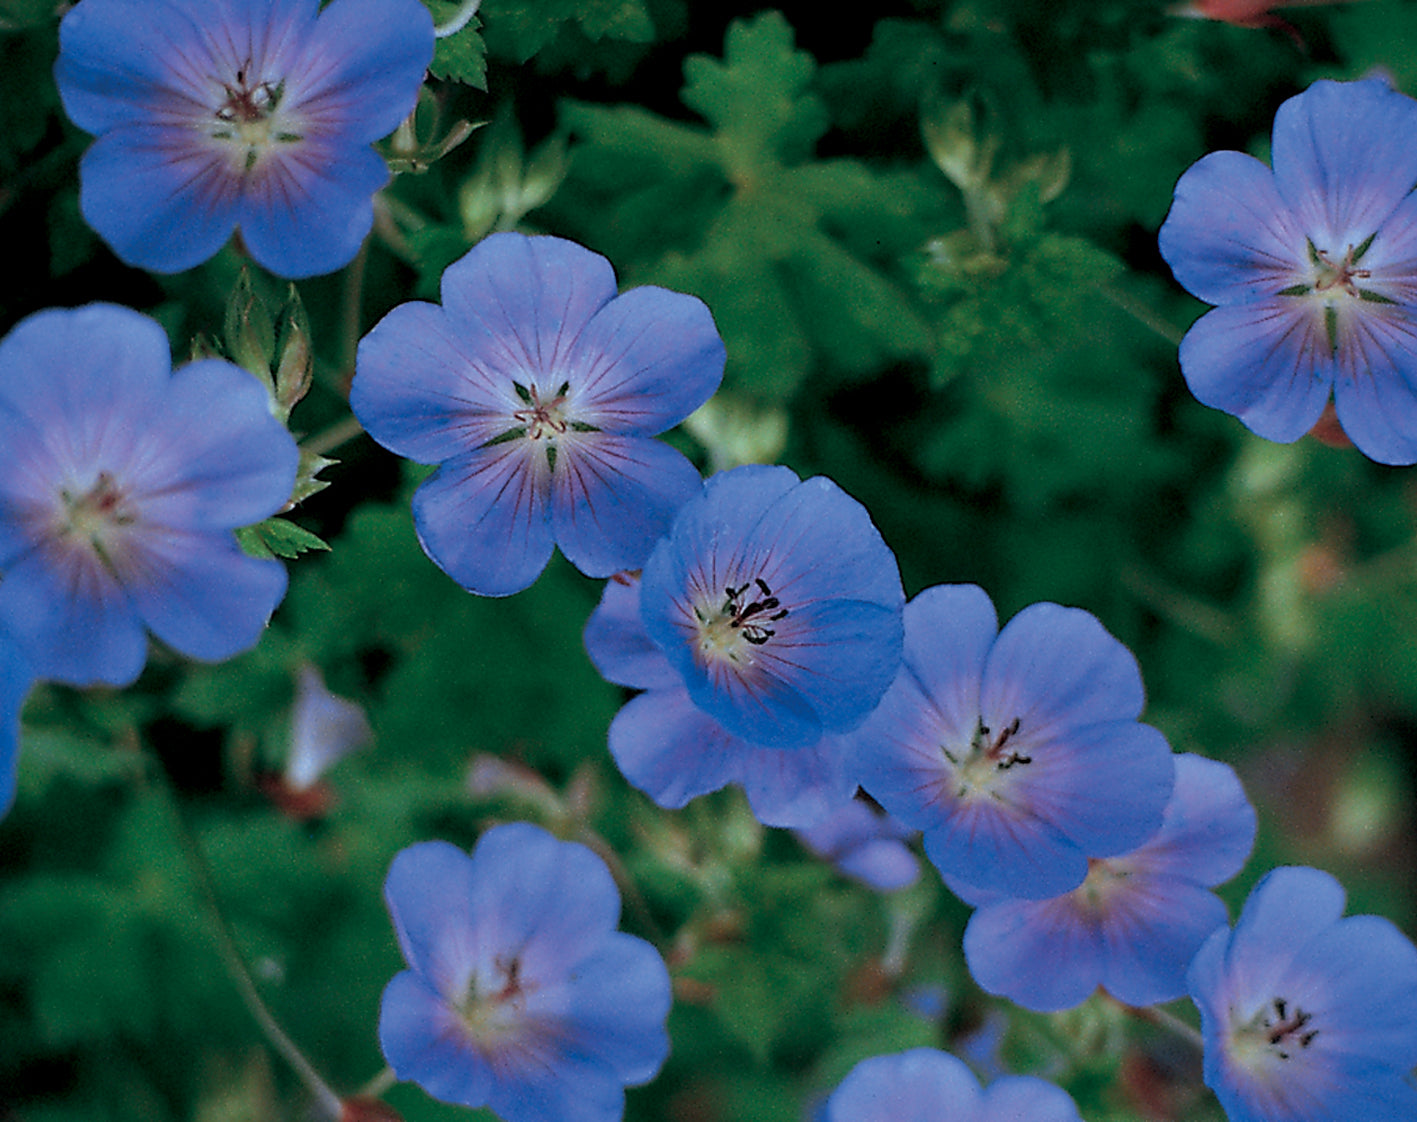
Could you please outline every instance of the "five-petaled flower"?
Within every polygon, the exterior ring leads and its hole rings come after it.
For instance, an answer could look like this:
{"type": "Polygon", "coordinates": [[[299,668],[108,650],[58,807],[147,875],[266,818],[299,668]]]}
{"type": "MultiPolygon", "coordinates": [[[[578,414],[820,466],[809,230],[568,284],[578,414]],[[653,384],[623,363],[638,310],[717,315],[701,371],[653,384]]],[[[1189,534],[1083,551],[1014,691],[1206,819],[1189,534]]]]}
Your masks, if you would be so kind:
{"type": "Polygon", "coordinates": [[[1002,1076],[984,1089],[965,1063],[949,1053],[929,1048],[918,1048],[904,1052],[873,1057],[858,1063],[831,1095],[825,1107],[825,1122],[938,1122],[942,1119],[958,1122],[1082,1122],[1076,1106],[1070,1096],[1058,1086],[1030,1076],[1002,1076]]]}
{"type": "Polygon", "coordinates": [[[1408,1122],[1417,1116],[1417,1091],[1406,1077],[1417,1062],[1417,948],[1387,919],[1370,915],[1343,917],[1346,893],[1330,874],[1307,867],[1284,867],[1269,872],[1253,889],[1233,930],[1223,926],[1207,939],[1190,966],[1186,985],[1201,1015],[1205,1083],[1216,1093],[1231,1122],[1311,1122],[1318,1119],[1361,1119],[1365,1122],[1408,1122]]]}
{"type": "Polygon", "coordinates": [[[1352,83],[1320,81],[1280,106],[1273,125],[1272,170],[1250,156],[1228,150],[1207,155],[1182,176],[1159,237],[1161,251],[1182,286],[1214,307],[1192,326],[1179,347],[1182,372],[1199,401],[1235,415],[1260,437],[1291,442],[1315,426],[1331,394],[1340,424],[1357,448],[1376,461],[1393,464],[1417,463],[1417,194],[1417,104],[1376,78],[1352,83]]]}
{"type": "Polygon", "coordinates": [[[237,546],[232,530],[276,514],[292,493],[299,453],[288,431],[269,414],[266,391],[251,375],[222,359],[195,361],[172,372],[167,335],[155,321],[124,307],[96,304],[73,310],[50,309],[25,318],[0,343],[0,627],[9,630],[36,676],[82,686],[99,681],[122,686],[136,679],[146,660],[146,628],[178,651],[209,662],[224,659],[255,644],[286,590],[286,572],[280,561],[250,558],[237,546]]]}
{"type": "Polygon", "coordinates": [[[398,1078],[416,1082],[437,1099],[474,1107],[487,1106],[506,1122],[619,1122],[624,1112],[624,1088],[651,1080],[670,1050],[665,1024],[671,1003],[670,979],[661,955],[643,939],[618,931],[619,894],[605,863],[583,844],[559,841],[540,827],[518,822],[488,829],[470,854],[439,840],[419,843],[397,854],[389,871],[384,893],[408,968],[394,977],[384,991],[379,1026],[381,1049],[398,1078]]]}
{"type": "Polygon", "coordinates": [[[1160,830],[1140,847],[1117,857],[1091,859],[1084,884],[1067,894],[1047,900],[1010,900],[946,878],[962,899],[979,907],[966,929],[963,945],[970,972],[983,988],[1033,1010],[1054,1012],[1081,1004],[1099,986],[1125,1004],[1142,1007],[1184,996],[1186,969],[1205,938],[1228,921],[1225,905],[1209,888],[1231,878],[1242,868],[1253,842],[1257,819],[1233,770],[1223,763],[1184,753],[1175,758],[1177,781],[1160,830]]]}
{"type": "Polygon", "coordinates": [[[857,782],[846,770],[840,735],[862,723],[888,687],[900,663],[903,592],[893,554],[861,505],[823,476],[802,481],[788,468],[750,465],[714,475],[682,510],[645,565],[642,580],[611,581],[585,632],[590,657],[607,680],[647,691],[625,705],[610,726],[609,748],[623,774],[660,805],[673,808],[732,782],[742,783],[758,819],[768,825],[798,827],[813,825],[850,801],[857,782]]]}
{"type": "Polygon", "coordinates": [[[974,585],[927,588],[905,607],[905,654],[900,674],[873,714],[850,736],[854,771],[863,788],[904,825],[922,830],[926,853],[944,875],[979,889],[1017,898],[1040,899],[1070,891],[1083,883],[1090,857],[1113,856],[1135,848],[1159,829],[1175,775],[1169,745],[1159,731],[1137,721],[1145,700],[1140,673],[1130,652],[1085,611],[1041,602],[1022,610],[1000,633],[990,597],[974,585]]]}
{"type": "Polygon", "coordinates": [[[278,275],[295,278],[334,271],[351,262],[373,222],[373,195],[389,181],[388,167],[370,143],[388,134],[412,111],[434,46],[431,16],[419,0],[336,0],[322,11],[316,0],[83,0],[63,18],[55,74],[64,107],[75,124],[98,137],[80,164],[80,205],[84,217],[126,263],[166,274],[192,268],[215,254],[237,228],[254,260],[278,275]]]}
{"type": "Polygon", "coordinates": [[[646,285],[618,295],[614,273],[607,259],[566,240],[501,232],[480,243],[442,275],[442,307],[417,301],[394,308],[360,344],[350,404],[370,435],[394,453],[442,468],[415,493],[413,508],[420,541],[431,558],[467,590],[486,595],[510,595],[532,584],[557,546],[584,573],[598,578],[641,566],[679,506],[699,490],[700,476],[685,456],[654,437],[680,422],[715,391],[722,376],[726,353],[707,307],[694,297],[646,285]]]}

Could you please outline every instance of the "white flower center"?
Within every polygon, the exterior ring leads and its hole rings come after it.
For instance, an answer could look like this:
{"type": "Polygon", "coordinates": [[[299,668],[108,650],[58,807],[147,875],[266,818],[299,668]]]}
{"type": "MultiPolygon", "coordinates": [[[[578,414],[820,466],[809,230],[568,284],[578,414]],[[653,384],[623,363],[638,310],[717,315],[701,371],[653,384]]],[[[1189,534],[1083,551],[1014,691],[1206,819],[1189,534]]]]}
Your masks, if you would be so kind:
{"type": "Polygon", "coordinates": [[[1236,1063],[1256,1073],[1272,1070],[1309,1046],[1321,1033],[1313,1023],[1312,1015],[1278,995],[1247,1020],[1240,1020],[1235,1010],[1231,1010],[1231,1026],[1229,1038],[1229,1053],[1236,1063]]]}
{"type": "Polygon", "coordinates": [[[259,78],[249,60],[235,72],[232,82],[220,82],[225,95],[214,110],[208,135],[228,149],[234,163],[244,171],[253,170],[267,151],[279,145],[295,143],[303,139],[297,123],[283,106],[285,82],[259,78]]]}
{"type": "Polygon", "coordinates": [[[86,490],[77,492],[62,487],[59,493],[61,504],[57,513],[56,536],[62,541],[67,541],[89,548],[110,571],[114,570],[113,553],[130,526],[138,519],[137,511],[114,476],[106,471],[99,471],[92,485],[86,490]]]}
{"type": "Polygon", "coordinates": [[[980,721],[967,749],[960,751],[941,744],[940,749],[947,761],[952,765],[956,798],[963,800],[988,797],[1002,800],[1002,790],[1011,783],[1008,773],[1013,769],[1031,764],[1032,757],[1018,751],[1015,739],[1020,729],[1019,718],[994,730],[980,721]]]}
{"type": "Polygon", "coordinates": [[[697,623],[696,648],[703,663],[719,661],[749,665],[753,663],[752,649],[768,644],[777,632],[771,625],[787,617],[790,613],[761,577],[736,587],[729,585],[724,590],[724,599],[721,604],[703,603],[695,605],[694,611],[697,623]]]}

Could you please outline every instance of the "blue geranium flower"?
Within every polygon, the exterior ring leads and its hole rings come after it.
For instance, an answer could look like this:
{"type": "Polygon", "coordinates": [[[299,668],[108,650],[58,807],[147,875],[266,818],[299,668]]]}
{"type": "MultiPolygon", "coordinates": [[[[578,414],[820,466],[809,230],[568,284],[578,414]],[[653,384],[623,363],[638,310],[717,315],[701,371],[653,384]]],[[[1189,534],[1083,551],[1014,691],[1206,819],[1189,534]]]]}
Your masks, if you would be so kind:
{"type": "Polygon", "coordinates": [[[1180,346],[1181,369],[1193,393],[1202,403],[1232,413],[1259,435],[1275,441],[1292,442],[1315,425],[1332,393],[1338,420],[1357,448],[1376,461],[1395,464],[1417,463],[1417,198],[1417,104],[1376,78],[1353,83],[1319,82],[1282,105],[1274,118],[1272,168],[1236,151],[1213,152],[1181,176],[1170,213],[1159,233],[1161,251],[1182,286],[1215,308],[1193,325],[1180,346]]]}
{"type": "Polygon", "coordinates": [[[423,842],[395,856],[384,893],[409,970],[395,976],[384,991],[379,1024],[380,1047],[398,1078],[419,1083],[433,1098],[474,1107],[487,1106],[506,1122],[618,1122],[624,1116],[624,1086],[646,1083],[656,1074],[670,1050],[665,1024],[672,1000],[668,972],[658,952],[642,939],[617,931],[621,899],[605,863],[584,845],[559,841],[538,826],[512,822],[485,832],[470,855],[445,842],[423,842]]]}
{"type": "Polygon", "coordinates": [[[857,1064],[832,1094],[826,1105],[825,1122],[937,1122],[946,1118],[953,1122],[1082,1122],[1072,1098],[1058,1086],[1034,1077],[1004,1076],[983,1089],[964,1062],[948,1053],[928,1048],[917,1048],[906,1052],[872,1057],[857,1064]]]}
{"type": "Polygon", "coordinates": [[[0,819],[7,814],[15,798],[20,735],[20,713],[26,696],[32,683],[32,675],[19,647],[4,630],[0,627],[0,819]]]}
{"type": "Polygon", "coordinates": [[[905,609],[905,655],[901,672],[875,712],[850,737],[854,773],[863,787],[903,824],[923,831],[926,853],[944,875],[1012,898],[1042,899],[1073,890],[1085,880],[1089,857],[1113,856],[1135,848],[1159,829],[1175,776],[1169,746],[1160,732],[1136,721],[1145,701],[1140,674],[1132,654],[1086,612],[1043,602],[1024,609],[1000,633],[989,596],[976,586],[936,586],[919,594],[905,609]]]}
{"type": "Polygon", "coordinates": [[[80,206],[85,218],[125,263],[167,274],[191,268],[215,254],[237,228],[254,260],[283,277],[303,277],[337,270],[352,260],[373,222],[372,196],[389,181],[388,168],[370,143],[390,133],[413,109],[434,45],[431,17],[419,0],[335,0],[322,11],[318,0],[80,0],[62,20],[55,82],[73,123],[98,137],[80,164],[80,206]]]}
{"type": "Polygon", "coordinates": [[[653,437],[681,421],[716,391],[726,356],[708,309],[695,297],[644,286],[618,296],[614,274],[606,259],[564,239],[503,233],[488,238],[447,269],[442,278],[442,306],[413,302],[396,307],[361,342],[350,405],[371,437],[401,456],[442,466],[414,495],[414,515],[421,543],[432,559],[467,590],[486,595],[509,595],[530,586],[548,562],[555,544],[584,573],[598,578],[641,566],[679,506],[698,491],[701,477],[683,455],[653,437]]]}
{"type": "Polygon", "coordinates": [[[1200,1013],[1204,1047],[1204,1076],[1232,1122],[1312,1122],[1317,1119],[1361,1119],[1365,1122],[1408,1122],[1417,1116],[1417,1091],[1406,1077],[1417,1062],[1417,949],[1389,920],[1369,915],[1343,917],[1346,894],[1331,875],[1311,868],[1287,867],[1271,871],[1254,888],[1233,931],[1228,926],[1214,932],[1201,947],[1188,972],[1187,987],[1200,1013]]]}
{"type": "Polygon", "coordinates": [[[8,628],[37,676],[82,686],[99,681],[121,686],[137,678],[147,658],[145,628],[182,653],[208,661],[224,659],[255,644],[286,588],[286,571],[278,561],[249,558],[237,545],[232,530],[273,515],[289,499],[299,453],[289,433],[269,414],[266,391],[250,374],[222,360],[198,360],[172,373],[167,337],[157,322],[126,308],[97,304],[73,310],[48,309],[22,320],[0,344],[0,628],[8,628]]]}
{"type": "Polygon", "coordinates": [[[902,589],[893,555],[861,505],[824,477],[801,481],[788,468],[753,465],[718,474],[682,510],[645,565],[642,581],[611,581],[585,633],[591,659],[607,680],[647,691],[623,707],[610,727],[609,748],[625,776],[660,805],[673,808],[733,781],[743,784],[756,816],[769,826],[809,826],[850,801],[856,782],[846,771],[839,735],[861,723],[878,702],[900,665],[902,589]]]}
{"type": "Polygon", "coordinates": [[[1118,1000],[1140,1008],[1184,996],[1186,968],[1208,935],[1229,920],[1224,904],[1210,889],[1238,873],[1253,846],[1256,816],[1233,769],[1219,762],[1188,754],[1175,757],[1176,784],[1160,830],[1139,848],[1118,857],[1091,859],[1085,882],[1069,894],[1046,900],[1011,900],[980,892],[950,877],[950,887],[979,910],[971,919],[964,936],[964,950],[971,973],[983,988],[1033,1010],[1049,1012],[1072,1008],[1088,998],[1099,985],[1118,1000]]]}

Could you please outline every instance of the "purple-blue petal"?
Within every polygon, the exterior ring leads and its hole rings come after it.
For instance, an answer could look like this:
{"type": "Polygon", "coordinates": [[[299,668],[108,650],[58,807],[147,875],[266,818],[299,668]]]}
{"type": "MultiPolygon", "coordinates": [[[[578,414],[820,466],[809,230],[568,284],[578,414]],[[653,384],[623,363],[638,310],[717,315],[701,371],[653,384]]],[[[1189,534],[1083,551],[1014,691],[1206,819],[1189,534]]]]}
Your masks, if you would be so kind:
{"type": "Polygon", "coordinates": [[[640,568],[682,505],[700,491],[701,476],[683,453],[655,439],[597,432],[563,440],[551,478],[551,515],[556,544],[577,569],[590,577],[607,577],[624,570],[640,568]]]}
{"type": "Polygon", "coordinates": [[[279,276],[298,279],[336,271],[351,262],[373,224],[373,195],[389,181],[389,170],[382,157],[368,146],[350,148],[325,138],[308,137],[289,146],[289,150],[267,154],[245,178],[233,213],[248,251],[258,263],[279,276]]]}
{"type": "Polygon", "coordinates": [[[1357,246],[1373,234],[1417,183],[1417,103],[1394,90],[1383,79],[1347,83],[1319,81],[1282,104],[1276,113],[1271,153],[1278,190],[1316,245],[1338,258],[1347,246],[1357,246]]]}
{"type": "Polygon", "coordinates": [[[440,996],[452,993],[465,981],[475,949],[472,934],[476,929],[477,914],[474,909],[473,866],[468,853],[444,841],[425,841],[402,849],[392,861],[384,883],[384,896],[403,955],[413,972],[440,996]]]}
{"type": "Polygon", "coordinates": [[[221,250],[236,226],[239,203],[239,180],[233,176],[223,155],[192,144],[168,126],[135,124],[100,135],[80,160],[80,209],[85,219],[125,264],[161,273],[178,273],[194,267],[221,250]]]}
{"type": "Polygon", "coordinates": [[[971,975],[984,990],[1007,997],[1025,1008],[1048,1013],[1072,1008],[1087,999],[1102,981],[1105,968],[1104,950],[1098,929],[1084,921],[1069,895],[1042,901],[1011,900],[978,910],[969,921],[962,944],[971,975]]]}
{"type": "Polygon", "coordinates": [[[266,389],[246,371],[222,360],[205,360],[177,369],[151,426],[169,436],[165,448],[153,439],[131,478],[145,519],[185,529],[231,529],[260,521],[279,512],[292,494],[300,453],[288,430],[270,415],[266,389]]]}
{"type": "Polygon", "coordinates": [[[1087,611],[1042,602],[1023,609],[1003,627],[989,653],[981,685],[981,715],[985,725],[1003,727],[1016,717],[1020,723],[1019,737],[1044,738],[1101,722],[1137,718],[1144,704],[1144,690],[1135,657],[1087,611]]]}
{"type": "Polygon", "coordinates": [[[416,0],[336,0],[321,11],[302,55],[291,69],[301,78],[299,88],[287,92],[326,129],[338,130],[346,143],[366,144],[388,135],[413,111],[425,71],[431,61],[435,44],[430,10],[416,0]]]}
{"type": "Polygon", "coordinates": [[[1025,1119],[1029,1122],[1083,1122],[1074,1100],[1061,1087],[1039,1078],[1027,1076],[1003,1076],[985,1089],[979,1122],[1018,1122],[1025,1119]]]}
{"type": "Polygon", "coordinates": [[[641,690],[674,688],[681,685],[678,674],[645,630],[640,613],[640,581],[636,576],[607,580],[600,602],[584,628],[584,644],[594,666],[606,680],[619,685],[641,690]]]}
{"type": "Polygon", "coordinates": [[[1045,899],[1071,891],[1084,881],[1088,867],[1086,854],[1053,824],[1014,804],[986,805],[977,799],[955,803],[949,814],[931,828],[924,828],[923,840],[926,854],[945,877],[955,878],[983,890],[1023,899],[1045,899]]]}
{"type": "Polygon", "coordinates": [[[88,0],[69,9],[60,23],[60,50],[55,66],[55,80],[66,112],[77,126],[95,135],[128,125],[160,101],[181,93],[199,97],[200,81],[183,63],[196,47],[198,55],[203,32],[191,6],[165,0],[88,0]]]}
{"type": "Polygon", "coordinates": [[[590,320],[576,341],[573,360],[585,406],[584,421],[615,431],[653,436],[678,423],[705,402],[719,387],[727,355],[708,308],[695,297],[652,286],[634,288],[610,301],[590,320]]]}
{"type": "Polygon", "coordinates": [[[1234,415],[1258,435],[1277,442],[1293,442],[1314,426],[1328,400],[1333,379],[1333,360],[1322,310],[1306,297],[1278,297],[1257,302],[1216,308],[1202,316],[1183,337],[1179,352],[1180,368],[1191,391],[1201,403],[1234,415]]]}
{"type": "Polygon", "coordinates": [[[921,591],[904,608],[904,662],[922,694],[928,697],[942,727],[960,733],[967,740],[980,720],[980,688],[986,659],[998,633],[997,615],[987,592],[975,585],[938,585],[921,591]]]}
{"type": "Polygon", "coordinates": [[[1127,866],[1152,873],[1178,876],[1202,886],[1217,886],[1239,873],[1252,850],[1257,826],[1255,813],[1234,770],[1224,763],[1188,753],[1175,756],[1175,785],[1160,828],[1156,835],[1126,857],[1127,866]]]}
{"type": "Polygon", "coordinates": [[[1128,1004],[1141,1007],[1174,1000],[1186,994],[1186,972],[1197,951],[1214,931],[1225,927],[1229,918],[1224,903],[1213,893],[1193,883],[1173,877],[1154,876],[1132,874],[1103,906],[1101,931],[1104,947],[1104,969],[1101,982],[1111,995],[1128,1004]]]}
{"type": "Polygon", "coordinates": [[[900,1053],[873,1057],[858,1063],[830,1096],[826,1109],[826,1122],[936,1122],[944,1116],[955,1122],[982,1122],[980,1084],[962,1061],[947,1053],[925,1047],[900,1053]]]}
{"type": "Polygon", "coordinates": [[[1338,370],[1333,389],[1335,406],[1342,429],[1360,451],[1377,462],[1395,465],[1417,464],[1417,321],[1410,306],[1364,304],[1352,308],[1350,315],[1341,320],[1340,343],[1337,354],[1338,370]]]}
{"type": "Polygon", "coordinates": [[[78,687],[101,682],[116,686],[128,686],[138,677],[146,660],[147,638],[135,608],[118,584],[91,553],[83,554],[73,550],[48,548],[31,551],[7,569],[0,584],[0,628],[8,628],[38,676],[78,687]]]}
{"type": "Polygon", "coordinates": [[[478,342],[467,351],[476,364],[524,380],[540,373],[544,381],[563,380],[579,335],[592,316],[617,296],[616,280],[608,260],[573,242],[553,237],[532,237],[505,231],[486,238],[444,272],[441,286],[442,302],[457,331],[478,342]]]}
{"type": "Polygon", "coordinates": [[[255,646],[286,590],[288,574],[279,560],[253,558],[242,552],[229,532],[195,532],[163,527],[145,527],[140,535],[134,534],[131,545],[112,559],[122,585],[142,621],[159,638],[183,654],[205,661],[220,661],[255,646]]]}
{"type": "Polygon", "coordinates": [[[436,474],[422,484],[413,496],[413,513],[419,540],[428,556],[465,589],[485,596],[507,596],[527,588],[547,565],[554,547],[547,491],[537,478],[537,465],[530,460],[541,451],[522,442],[510,443],[476,451],[445,463],[436,474]]]}
{"type": "Polygon", "coordinates": [[[457,1015],[424,977],[410,970],[397,974],[386,987],[382,996],[378,1030],[380,1047],[389,1066],[400,1080],[415,1081],[438,1100],[474,1107],[485,1105],[492,1090],[494,1076],[491,1068],[468,1039],[457,1015]]]}
{"type": "Polygon", "coordinates": [[[1305,233],[1276,189],[1272,170],[1254,158],[1237,152],[1223,151],[1206,155],[1183,174],[1176,186],[1173,204],[1158,234],[1159,248],[1179,283],[1199,299],[1211,304],[1233,304],[1273,295],[1308,278],[1305,233]]]}
{"type": "Polygon", "coordinates": [[[652,1080],[669,1054],[670,1043],[665,1024],[673,999],[669,977],[659,953],[646,941],[620,932],[612,932],[598,951],[578,964],[573,999],[566,1016],[575,1026],[580,1046],[611,1068],[619,1081],[634,1086],[652,1080]]]}
{"type": "Polygon", "coordinates": [[[453,325],[441,307],[412,301],[393,308],[360,342],[357,353],[357,367],[350,391],[350,407],[370,436],[392,452],[421,463],[436,463],[452,459],[502,434],[511,427],[505,396],[509,387],[497,387],[471,356],[475,348],[453,325]]]}

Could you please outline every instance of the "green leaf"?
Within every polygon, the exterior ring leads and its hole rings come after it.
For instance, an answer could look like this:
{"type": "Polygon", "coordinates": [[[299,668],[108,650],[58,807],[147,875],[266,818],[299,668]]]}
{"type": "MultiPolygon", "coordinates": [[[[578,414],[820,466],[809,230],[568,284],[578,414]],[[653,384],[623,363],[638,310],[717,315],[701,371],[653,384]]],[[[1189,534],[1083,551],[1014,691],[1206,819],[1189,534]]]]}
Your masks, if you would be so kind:
{"type": "Polygon", "coordinates": [[[644,0],[488,0],[481,12],[486,16],[489,44],[494,53],[522,64],[552,42],[568,24],[574,24],[591,41],[603,39],[647,43],[654,39],[654,26],[644,0]]]}
{"type": "MultiPolygon", "coordinates": [[[[475,15],[462,30],[436,40],[434,57],[428,71],[436,79],[462,83],[486,91],[486,44],[480,32],[482,24],[475,15]]],[[[425,0],[436,21],[440,23],[453,17],[462,5],[448,0],[425,0]]]]}
{"type": "Polygon", "coordinates": [[[248,555],[264,559],[275,557],[294,559],[306,551],[329,551],[329,545],[313,533],[285,519],[271,518],[260,523],[238,529],[236,533],[238,542],[248,555]]]}

